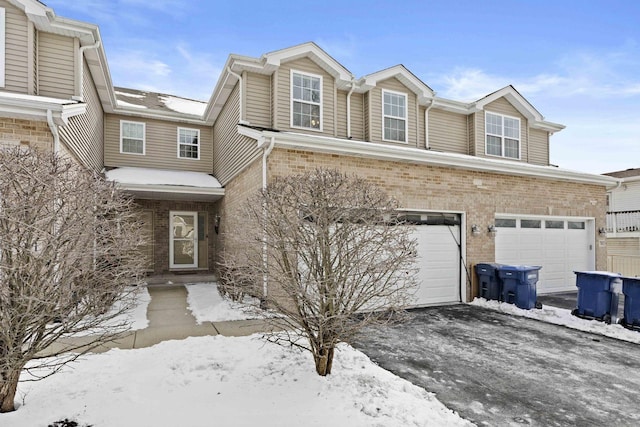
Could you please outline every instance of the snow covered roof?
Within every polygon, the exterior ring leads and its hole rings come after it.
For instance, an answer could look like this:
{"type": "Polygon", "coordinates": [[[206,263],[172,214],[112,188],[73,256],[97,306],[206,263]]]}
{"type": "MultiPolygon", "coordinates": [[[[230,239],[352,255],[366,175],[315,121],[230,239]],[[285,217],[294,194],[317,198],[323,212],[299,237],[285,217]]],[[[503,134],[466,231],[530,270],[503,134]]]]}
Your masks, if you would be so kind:
{"type": "Polygon", "coordinates": [[[184,98],[166,94],[116,87],[115,93],[118,108],[125,108],[140,110],[147,110],[148,112],[165,113],[193,116],[201,119],[207,106],[206,102],[184,98]]]}
{"type": "Polygon", "coordinates": [[[140,198],[167,198],[180,199],[187,195],[190,199],[197,198],[210,201],[216,200],[224,195],[224,190],[218,180],[214,177],[205,173],[199,172],[129,167],[122,167],[106,171],[106,180],[117,183],[120,188],[133,193],[140,198]]]}

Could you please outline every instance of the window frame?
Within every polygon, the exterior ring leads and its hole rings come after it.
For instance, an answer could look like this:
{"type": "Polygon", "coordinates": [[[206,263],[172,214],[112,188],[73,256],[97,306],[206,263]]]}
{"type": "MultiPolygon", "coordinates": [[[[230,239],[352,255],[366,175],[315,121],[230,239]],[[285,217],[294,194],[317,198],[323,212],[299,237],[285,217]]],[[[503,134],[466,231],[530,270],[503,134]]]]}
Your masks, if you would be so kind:
{"type": "Polygon", "coordinates": [[[408,94],[406,93],[386,89],[382,89],[381,94],[381,104],[382,126],[382,140],[386,142],[401,143],[408,144],[408,94]],[[405,115],[404,117],[389,115],[385,114],[385,94],[389,94],[401,96],[404,98],[404,107],[405,115]],[[385,138],[385,119],[388,118],[398,120],[404,120],[404,140],[398,140],[385,138]]]}
{"type": "Polygon", "coordinates": [[[187,160],[200,160],[201,148],[201,143],[200,145],[201,138],[201,134],[200,129],[196,128],[177,127],[177,158],[187,160]],[[197,144],[190,143],[186,143],[181,141],[181,131],[195,131],[197,135],[197,144]],[[186,146],[191,147],[195,146],[197,149],[197,157],[187,157],[181,156],[181,146],[186,146]]]}
{"type": "Polygon", "coordinates": [[[485,129],[484,128],[485,140],[485,155],[495,157],[516,160],[522,160],[522,123],[521,118],[507,115],[490,111],[485,111],[484,123],[485,129]],[[517,121],[518,136],[517,139],[505,136],[505,126],[504,124],[505,118],[517,121]],[[489,132],[487,124],[488,116],[490,115],[495,116],[500,118],[500,127],[501,133],[499,134],[489,132]],[[518,149],[518,157],[508,156],[505,154],[506,150],[505,143],[506,139],[517,141],[518,149]],[[501,153],[500,155],[489,153],[488,147],[489,137],[499,138],[500,142],[501,153]]]}
{"type": "MultiPolygon", "coordinates": [[[[142,156],[146,155],[146,123],[137,121],[125,120],[120,120],[120,153],[123,154],[138,155],[142,155],[142,156]],[[123,134],[124,124],[129,124],[142,125],[142,153],[138,153],[134,152],[124,151],[123,143],[124,138],[123,134]]],[[[135,138],[127,137],[127,139],[139,139],[135,138]]]]}
{"type": "Polygon", "coordinates": [[[318,132],[322,132],[324,123],[323,112],[323,102],[324,96],[323,91],[324,85],[323,76],[316,74],[293,69],[290,69],[290,124],[291,128],[308,130],[318,132]],[[319,79],[319,91],[320,101],[318,102],[309,101],[302,99],[298,99],[294,98],[294,75],[298,74],[303,77],[308,77],[316,79],[319,79]],[[297,102],[313,106],[316,105],[319,107],[319,125],[317,128],[298,125],[294,125],[294,104],[297,102]]]}

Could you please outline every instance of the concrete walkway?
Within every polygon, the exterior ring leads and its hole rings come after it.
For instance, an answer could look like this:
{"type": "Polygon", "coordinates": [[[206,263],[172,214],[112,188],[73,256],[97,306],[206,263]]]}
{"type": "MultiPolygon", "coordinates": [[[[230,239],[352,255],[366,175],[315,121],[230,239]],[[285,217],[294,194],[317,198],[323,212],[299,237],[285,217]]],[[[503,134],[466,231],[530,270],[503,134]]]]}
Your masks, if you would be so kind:
{"type": "MultiPolygon", "coordinates": [[[[164,341],[173,340],[181,340],[189,337],[212,336],[218,335],[229,336],[245,336],[274,329],[274,325],[262,319],[248,320],[222,321],[198,323],[187,307],[187,291],[184,285],[180,284],[173,285],[152,285],[147,288],[151,298],[147,308],[147,318],[149,322],[147,328],[126,333],[112,342],[99,346],[91,351],[95,353],[102,353],[114,348],[125,349],[136,349],[149,347],[164,341]]],[[[52,351],[66,348],[80,346],[91,341],[91,337],[75,337],[63,340],[51,347],[52,351]]]]}

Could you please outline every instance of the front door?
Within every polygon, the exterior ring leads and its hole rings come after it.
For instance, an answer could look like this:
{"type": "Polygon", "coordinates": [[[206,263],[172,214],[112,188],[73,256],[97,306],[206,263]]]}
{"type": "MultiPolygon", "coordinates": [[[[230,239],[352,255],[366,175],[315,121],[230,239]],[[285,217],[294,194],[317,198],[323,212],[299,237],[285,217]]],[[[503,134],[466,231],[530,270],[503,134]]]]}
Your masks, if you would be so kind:
{"type": "Polygon", "coordinates": [[[196,268],[198,265],[198,212],[186,212],[172,211],[170,214],[170,268],[196,268]]]}

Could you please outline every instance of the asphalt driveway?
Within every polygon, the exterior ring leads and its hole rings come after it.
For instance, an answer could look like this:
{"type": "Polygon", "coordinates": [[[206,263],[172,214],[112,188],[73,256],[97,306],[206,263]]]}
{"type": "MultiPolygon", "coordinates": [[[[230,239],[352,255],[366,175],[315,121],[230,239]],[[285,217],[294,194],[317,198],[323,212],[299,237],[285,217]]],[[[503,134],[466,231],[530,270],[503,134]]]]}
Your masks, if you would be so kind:
{"type": "Polygon", "coordinates": [[[588,426],[640,426],[640,345],[633,344],[520,317],[516,317],[474,306],[457,305],[413,310],[409,323],[369,329],[355,346],[384,368],[436,394],[439,400],[465,418],[479,425],[504,426],[567,426],[571,425],[588,426]]]}

